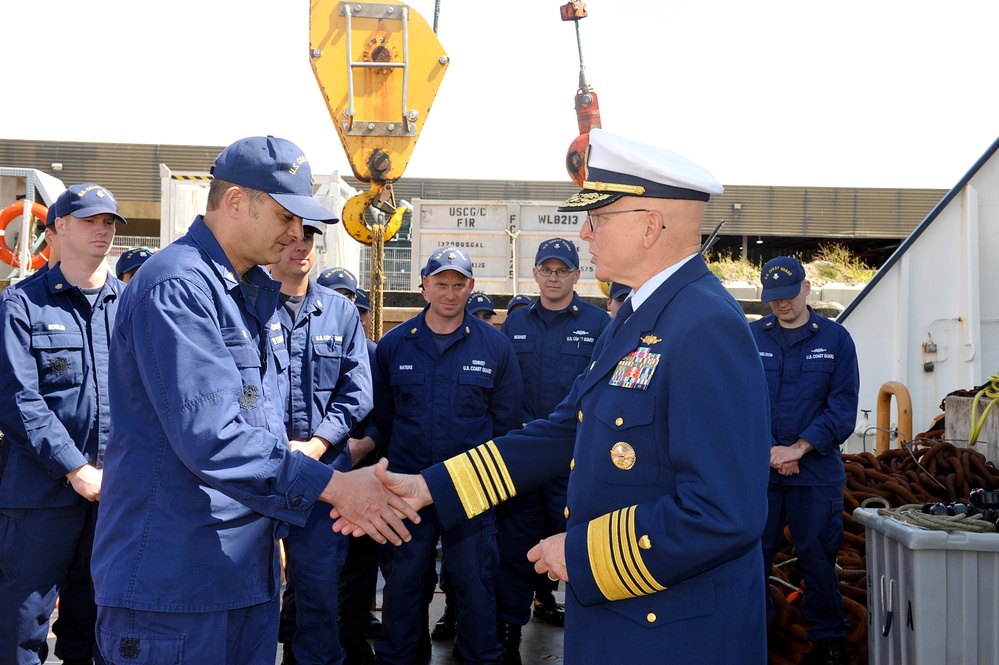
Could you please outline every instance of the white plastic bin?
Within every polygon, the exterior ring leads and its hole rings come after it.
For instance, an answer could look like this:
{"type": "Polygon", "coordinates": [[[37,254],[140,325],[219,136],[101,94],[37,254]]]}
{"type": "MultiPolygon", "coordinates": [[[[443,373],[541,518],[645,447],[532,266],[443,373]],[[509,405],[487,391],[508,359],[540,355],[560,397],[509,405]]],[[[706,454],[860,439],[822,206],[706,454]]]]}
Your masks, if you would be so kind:
{"type": "Polygon", "coordinates": [[[951,533],[920,528],[892,518],[878,515],[875,509],[854,510],[854,520],[864,525],[866,534],[866,565],[868,580],[868,620],[869,664],[874,665],[999,665],[999,556],[999,534],[951,533]]]}

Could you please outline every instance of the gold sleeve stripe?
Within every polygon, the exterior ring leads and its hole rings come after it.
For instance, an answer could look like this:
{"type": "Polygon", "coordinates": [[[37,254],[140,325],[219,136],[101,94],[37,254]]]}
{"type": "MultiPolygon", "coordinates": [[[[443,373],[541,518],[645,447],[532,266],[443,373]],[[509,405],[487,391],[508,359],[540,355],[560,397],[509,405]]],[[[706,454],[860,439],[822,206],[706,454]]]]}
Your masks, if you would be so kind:
{"type": "Polygon", "coordinates": [[[600,591],[609,600],[619,600],[634,597],[622,583],[620,577],[616,572],[609,537],[610,531],[611,513],[592,520],[588,526],[587,543],[591,572],[600,591]]]}
{"type": "Polygon", "coordinates": [[[500,502],[516,494],[507,468],[494,442],[490,441],[466,453],[449,459],[444,463],[468,518],[480,514],[500,502]]]}
{"type": "Polygon", "coordinates": [[[509,472],[494,442],[490,441],[472,450],[469,454],[480,476],[480,480],[486,487],[493,505],[505,500],[516,494],[509,472]]]}
{"type": "Polygon", "coordinates": [[[664,590],[667,588],[656,581],[644,562],[641,549],[638,544],[638,536],[636,531],[635,522],[637,507],[633,506],[627,509],[627,522],[626,527],[621,533],[622,540],[627,543],[628,555],[625,560],[629,571],[640,586],[645,589],[646,594],[664,590]]]}
{"type": "Polygon", "coordinates": [[[625,548],[624,532],[626,528],[628,508],[611,513],[611,529],[609,534],[616,572],[620,576],[621,582],[629,591],[629,597],[645,595],[649,592],[636,583],[631,572],[631,568],[628,564],[628,553],[625,548]]]}
{"type": "Polygon", "coordinates": [[[590,522],[588,526],[587,543],[592,575],[599,589],[608,600],[618,600],[651,594],[666,588],[655,580],[644,563],[635,530],[635,515],[636,507],[632,506],[600,517],[590,522]]]}

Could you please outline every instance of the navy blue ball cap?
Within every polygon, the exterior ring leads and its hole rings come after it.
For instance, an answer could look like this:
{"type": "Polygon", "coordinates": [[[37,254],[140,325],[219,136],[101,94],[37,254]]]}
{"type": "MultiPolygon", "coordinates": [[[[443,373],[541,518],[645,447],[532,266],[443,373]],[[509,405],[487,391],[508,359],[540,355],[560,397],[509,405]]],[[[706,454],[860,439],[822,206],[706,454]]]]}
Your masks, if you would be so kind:
{"type": "Polygon", "coordinates": [[[371,311],[370,296],[369,292],[363,289],[359,288],[357,290],[354,304],[358,309],[370,312],[371,311]]]}
{"type": "Polygon", "coordinates": [[[116,264],[116,276],[120,279],[122,275],[141,266],[146,260],[152,256],[153,251],[145,246],[130,249],[123,253],[119,258],[116,264]]]}
{"type": "Polygon", "coordinates": [[[487,311],[495,314],[492,298],[483,292],[479,291],[471,293],[466,304],[466,311],[470,314],[474,314],[481,311],[487,311]]]}
{"type": "Polygon", "coordinates": [[[761,302],[769,302],[779,300],[788,300],[797,297],[801,291],[801,284],[805,279],[805,271],[803,266],[797,259],[782,256],[774,258],[765,264],[761,272],[761,280],[763,287],[761,295],[761,302]]]}
{"type": "Polygon", "coordinates": [[[356,295],[358,290],[358,282],[356,277],[350,271],[345,268],[339,267],[334,267],[323,272],[316,281],[321,285],[331,289],[345,289],[356,295]]]}
{"type": "Polygon", "coordinates": [[[431,276],[447,270],[453,270],[458,272],[468,278],[473,278],[473,269],[472,264],[467,254],[462,250],[454,246],[446,246],[434,252],[428,260],[423,272],[423,276],[431,276]]]}
{"type": "Polygon", "coordinates": [[[518,294],[509,300],[507,307],[508,313],[519,307],[526,306],[530,306],[534,301],[534,299],[524,294],[518,294]]]}
{"type": "Polygon", "coordinates": [[[57,217],[73,216],[80,219],[102,214],[110,214],[124,224],[128,223],[117,211],[117,202],[111,191],[96,183],[85,183],[70,186],[57,198],[48,215],[52,217],[52,225],[57,217]]]}
{"type": "Polygon", "coordinates": [[[631,287],[621,283],[613,282],[609,290],[609,297],[613,300],[624,299],[632,291],[631,287]]]}
{"type": "Polygon", "coordinates": [[[579,268],[579,257],[578,252],[575,246],[571,241],[561,238],[556,237],[542,242],[537,251],[534,265],[538,266],[548,259],[556,259],[561,261],[569,268],[574,270],[579,268]]]}
{"type": "Polygon", "coordinates": [[[211,173],[215,178],[266,193],[289,212],[304,219],[326,222],[338,221],[338,217],[313,197],[313,179],[308,159],[297,145],[285,139],[268,136],[244,138],[228,146],[220,153],[211,169],[211,173]]]}

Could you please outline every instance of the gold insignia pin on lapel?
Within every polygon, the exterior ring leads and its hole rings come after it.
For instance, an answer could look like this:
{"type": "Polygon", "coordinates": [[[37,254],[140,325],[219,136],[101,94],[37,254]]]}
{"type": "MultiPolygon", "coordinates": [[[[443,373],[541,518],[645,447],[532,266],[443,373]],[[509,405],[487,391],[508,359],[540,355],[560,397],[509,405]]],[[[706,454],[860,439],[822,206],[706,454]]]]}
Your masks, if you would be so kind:
{"type": "Polygon", "coordinates": [[[663,340],[653,335],[646,335],[648,336],[641,337],[640,340],[644,345],[652,345],[660,343],[663,340]]]}
{"type": "Polygon", "coordinates": [[[618,442],[612,448],[610,453],[613,464],[618,468],[624,470],[629,470],[635,465],[636,459],[636,455],[632,446],[625,442],[618,442]]]}

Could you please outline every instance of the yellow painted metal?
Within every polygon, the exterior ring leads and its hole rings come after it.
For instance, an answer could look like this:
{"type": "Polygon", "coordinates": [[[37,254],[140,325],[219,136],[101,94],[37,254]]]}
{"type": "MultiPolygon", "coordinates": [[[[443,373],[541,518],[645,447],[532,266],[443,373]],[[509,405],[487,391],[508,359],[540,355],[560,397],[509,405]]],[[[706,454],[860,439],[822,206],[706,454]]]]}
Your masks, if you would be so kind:
{"type": "Polygon", "coordinates": [[[371,245],[374,238],[373,231],[377,226],[382,226],[383,241],[386,242],[392,239],[401,227],[404,214],[409,209],[405,206],[398,206],[392,214],[387,224],[368,226],[365,217],[365,212],[372,204],[386,186],[379,183],[374,183],[369,191],[359,193],[352,197],[344,204],[341,216],[341,221],[349,235],[362,244],[371,245]]]}
{"type": "Polygon", "coordinates": [[[310,0],[310,44],[311,64],[355,176],[363,182],[391,182],[401,177],[408,163],[448,64],[448,57],[433,31],[419,14],[403,3],[395,0],[376,2],[341,2],[337,0],[310,0]]]}

